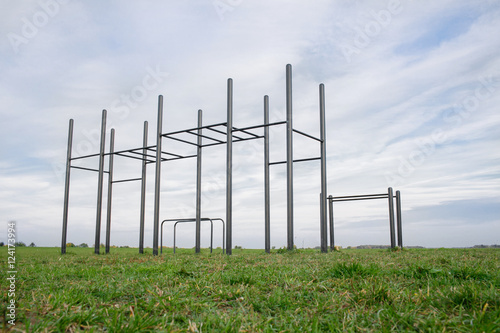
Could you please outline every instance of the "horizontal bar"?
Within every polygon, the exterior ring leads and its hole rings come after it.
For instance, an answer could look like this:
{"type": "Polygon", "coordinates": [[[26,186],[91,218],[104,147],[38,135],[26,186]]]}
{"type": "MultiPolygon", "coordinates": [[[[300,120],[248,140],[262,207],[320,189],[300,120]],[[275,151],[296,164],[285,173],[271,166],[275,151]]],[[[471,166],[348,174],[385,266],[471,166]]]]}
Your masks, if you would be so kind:
{"type": "Polygon", "coordinates": [[[295,129],[293,129],[293,132],[297,133],[312,139],[317,141],[322,142],[322,140],[310,135],[295,129]]]}
{"type": "MultiPolygon", "coordinates": [[[[321,159],[321,157],[317,157],[313,158],[299,159],[293,160],[293,162],[301,162],[317,160],[321,159]]],[[[284,164],[288,162],[286,161],[282,161],[278,162],[270,162],[269,165],[284,164]]]]}
{"type": "Polygon", "coordinates": [[[233,126],[233,131],[241,131],[253,129],[265,127],[275,126],[274,125],[286,124],[286,121],[279,121],[281,122],[276,122],[267,124],[251,126],[242,128],[234,128],[233,126]]]}
{"type": "Polygon", "coordinates": [[[382,193],[380,194],[375,194],[359,195],[345,196],[341,196],[331,197],[331,199],[340,199],[349,198],[366,197],[376,197],[383,196],[388,197],[388,194],[386,193],[382,193]]]}
{"type": "Polygon", "coordinates": [[[128,153],[132,153],[127,151],[123,152],[113,153],[119,156],[135,159],[143,161],[145,160],[149,161],[149,160],[142,157],[142,158],[134,156],[126,155],[124,154],[128,153]]]}
{"type": "Polygon", "coordinates": [[[194,133],[190,131],[187,132],[187,133],[197,136],[211,140],[221,143],[225,143],[222,141],[217,139],[204,135],[196,133],[194,133]]]}
{"type": "Polygon", "coordinates": [[[349,201],[364,200],[381,199],[388,199],[388,198],[387,194],[385,197],[371,197],[359,198],[341,199],[328,199],[333,202],[349,201]]]}
{"type": "Polygon", "coordinates": [[[186,133],[190,131],[195,131],[201,129],[208,129],[212,127],[222,126],[226,126],[228,124],[226,123],[218,123],[216,124],[203,126],[201,127],[190,128],[190,129],[176,131],[167,133],[161,134],[161,136],[167,136],[177,134],[186,133]]]}
{"type": "Polygon", "coordinates": [[[112,183],[120,183],[125,182],[138,181],[143,179],[141,178],[134,178],[132,179],[127,179],[112,181],[112,183]]]}
{"type": "MultiPolygon", "coordinates": [[[[143,152],[130,151],[130,153],[131,153],[143,156],[143,158],[149,157],[153,158],[157,158],[156,157],[155,155],[150,155],[142,153],[143,152]]],[[[144,148],[140,148],[141,150],[144,148]]]]}
{"type": "Polygon", "coordinates": [[[99,156],[100,154],[101,153],[97,153],[95,154],[94,154],[82,156],[71,158],[70,161],[86,158],[99,156]]]}
{"type": "Polygon", "coordinates": [[[241,132],[251,136],[257,137],[258,135],[248,131],[248,129],[244,128],[240,129],[240,128],[233,127],[233,132],[241,132]]]}
{"type": "Polygon", "coordinates": [[[164,137],[170,139],[185,143],[196,146],[198,146],[197,143],[195,143],[185,140],[174,137],[168,136],[169,135],[164,135],[164,137]]]}
{"type": "MultiPolygon", "coordinates": [[[[97,169],[92,169],[83,167],[75,166],[71,166],[71,168],[79,169],[89,171],[99,172],[99,170],[97,169]]],[[[102,171],[105,173],[109,173],[109,171],[102,171]]]]}

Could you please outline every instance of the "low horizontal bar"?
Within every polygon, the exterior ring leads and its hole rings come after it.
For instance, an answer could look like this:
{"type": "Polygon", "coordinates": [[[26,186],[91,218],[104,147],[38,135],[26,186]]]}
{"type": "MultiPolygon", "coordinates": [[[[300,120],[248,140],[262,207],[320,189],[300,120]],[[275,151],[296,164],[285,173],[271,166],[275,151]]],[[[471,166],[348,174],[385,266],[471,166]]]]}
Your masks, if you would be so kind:
{"type": "MultiPolygon", "coordinates": [[[[366,197],[378,197],[383,196],[388,197],[388,194],[386,193],[383,193],[379,194],[374,194],[360,195],[342,196],[331,197],[331,199],[342,199],[349,198],[366,197]]],[[[328,199],[330,199],[329,197],[328,199]]]]}
{"type": "Polygon", "coordinates": [[[172,137],[168,135],[162,135],[166,138],[181,142],[192,145],[197,146],[198,146],[197,143],[195,143],[185,140],[174,137],[172,137]]]}
{"type": "Polygon", "coordinates": [[[248,128],[239,128],[233,127],[233,132],[241,132],[254,137],[260,136],[256,134],[248,131],[248,128]]]}
{"type": "Polygon", "coordinates": [[[333,202],[350,201],[365,200],[382,199],[388,199],[388,197],[386,196],[384,197],[371,197],[359,198],[341,199],[328,199],[333,202]]]}
{"type": "Polygon", "coordinates": [[[317,141],[322,142],[322,140],[308,134],[298,130],[294,129],[293,128],[293,132],[297,133],[312,139],[317,141]]]}
{"type": "Polygon", "coordinates": [[[100,154],[101,153],[98,153],[94,154],[82,156],[71,158],[70,161],[81,159],[93,157],[99,156],[100,154]]]}
{"type": "MultiPolygon", "coordinates": [[[[82,167],[76,166],[71,166],[71,168],[79,169],[89,171],[99,172],[99,170],[98,169],[94,169],[82,167]]],[[[102,171],[105,173],[110,173],[107,171],[102,171]]]]}
{"type": "MultiPolygon", "coordinates": [[[[315,158],[298,159],[292,161],[294,162],[303,162],[308,161],[319,160],[322,158],[320,157],[317,157],[315,158]]],[[[269,165],[284,164],[288,162],[286,161],[281,161],[279,162],[273,162],[269,163],[269,165]]]]}
{"type": "MultiPolygon", "coordinates": [[[[129,152],[131,153],[143,156],[144,160],[145,159],[148,157],[152,158],[156,158],[156,156],[152,155],[145,154],[141,152],[131,151],[129,152]]],[[[140,148],[141,150],[144,148],[140,148]]]]}
{"type": "Polygon", "coordinates": [[[281,121],[277,122],[266,124],[251,126],[239,129],[233,128],[233,131],[240,131],[253,129],[265,127],[268,127],[276,125],[286,124],[286,121],[281,121]]]}
{"type": "Polygon", "coordinates": [[[127,179],[112,181],[112,183],[120,183],[125,182],[138,181],[143,179],[141,178],[134,178],[132,179],[127,179]]]}
{"type": "Polygon", "coordinates": [[[143,158],[134,156],[126,155],[126,153],[130,153],[132,152],[124,151],[126,152],[121,152],[115,153],[116,155],[129,158],[135,159],[143,161],[145,160],[148,161],[150,160],[143,158]]]}

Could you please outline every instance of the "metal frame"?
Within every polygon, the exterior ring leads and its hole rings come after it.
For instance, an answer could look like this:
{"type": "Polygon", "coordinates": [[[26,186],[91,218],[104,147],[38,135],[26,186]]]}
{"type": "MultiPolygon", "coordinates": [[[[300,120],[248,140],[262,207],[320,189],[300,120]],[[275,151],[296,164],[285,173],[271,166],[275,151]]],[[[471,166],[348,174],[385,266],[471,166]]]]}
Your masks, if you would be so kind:
{"type": "Polygon", "coordinates": [[[353,201],[379,199],[388,199],[389,217],[389,224],[391,248],[396,248],[396,234],[394,218],[394,199],[396,199],[396,209],[397,231],[397,246],[403,249],[402,226],[401,203],[401,197],[400,190],[396,191],[396,196],[394,196],[392,187],[389,187],[387,193],[375,194],[362,195],[340,196],[334,197],[330,195],[327,199],[328,200],[329,212],[330,236],[330,249],[334,251],[334,215],[333,202],[353,201]]]}
{"type": "Polygon", "coordinates": [[[96,218],[95,245],[94,252],[99,255],[101,221],[103,178],[104,173],[108,173],[108,205],[106,231],[106,253],[109,252],[111,221],[111,207],[112,187],[113,183],[141,180],[141,199],[139,253],[143,253],[144,245],[144,228],[146,181],[146,170],[147,164],[155,163],[154,219],[153,224],[153,255],[158,255],[158,245],[160,226],[161,162],[197,157],[195,251],[200,253],[201,205],[201,180],[202,148],[226,144],[226,223],[225,248],[228,255],[232,254],[232,161],[233,143],[264,138],[265,218],[265,250],[270,253],[270,174],[269,169],[271,165],[286,164],[287,184],[287,248],[291,251],[294,247],[294,236],[293,163],[320,160],[321,164],[320,240],[321,239],[321,252],[327,252],[327,205],[323,203],[327,193],[326,160],[325,95],[323,83],[319,85],[320,125],[320,139],[293,128],[292,100],[292,66],[286,65],[286,120],[269,124],[269,96],[264,96],[264,124],[240,128],[233,126],[233,79],[227,79],[227,121],[210,125],[202,125],[202,110],[198,110],[198,127],[166,133],[162,133],[163,113],[163,95],[158,96],[158,108],[156,142],[155,146],[147,146],[148,122],[144,123],[143,147],[114,152],[114,128],[112,132],[109,153],[105,153],[106,109],[102,116],[100,153],[72,158],[71,156],[73,129],[73,120],[70,120],[70,127],[68,137],[68,145],[63,220],[63,231],[61,249],[63,255],[66,251],[66,241],[68,217],[70,170],[72,168],[98,172],[98,194],[96,218]],[[142,174],[140,178],[113,180],[113,159],[114,155],[140,160],[142,164],[142,174]],[[269,127],[286,124],[286,160],[271,162],[269,154],[269,127]],[[320,157],[293,159],[293,134],[299,134],[320,143],[320,157]],[[162,139],[173,140],[197,147],[197,153],[193,155],[184,155],[162,151],[162,139]],[[73,160],[99,156],[99,170],[71,165],[73,160]],[[109,171],[104,170],[104,157],[109,155],[109,171]],[[263,129],[263,134],[255,133],[256,129],[263,129]],[[191,140],[193,136],[197,137],[195,143],[191,140]]]}

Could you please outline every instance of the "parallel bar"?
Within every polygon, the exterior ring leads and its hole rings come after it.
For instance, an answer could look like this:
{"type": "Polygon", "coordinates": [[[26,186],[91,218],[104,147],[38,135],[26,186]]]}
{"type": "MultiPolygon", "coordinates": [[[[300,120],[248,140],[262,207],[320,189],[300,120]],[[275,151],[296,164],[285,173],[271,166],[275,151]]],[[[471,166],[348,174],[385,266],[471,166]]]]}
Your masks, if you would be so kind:
{"type": "MultiPolygon", "coordinates": [[[[316,160],[320,160],[322,158],[320,157],[314,157],[316,158],[311,158],[299,159],[293,160],[294,164],[296,162],[303,162],[316,160]]],[[[269,165],[271,165],[284,164],[288,162],[286,161],[280,161],[278,162],[270,162],[269,165]]]]}
{"type": "Polygon", "coordinates": [[[271,246],[270,237],[270,173],[269,162],[270,158],[269,145],[269,126],[267,126],[269,123],[269,96],[265,95],[264,98],[264,156],[264,165],[265,203],[265,252],[270,253],[271,246]]]}
{"type": "MultiPolygon", "coordinates": [[[[140,222],[139,245],[139,253],[142,254],[144,253],[144,239],[145,217],[145,213],[146,191],[146,184],[147,166],[147,162],[144,158],[142,165],[141,184],[141,195],[140,218],[140,222]]],[[[146,147],[147,147],[148,135],[148,122],[146,121],[144,122],[143,137],[143,155],[146,156],[148,151],[146,147]]]]}
{"type": "Polygon", "coordinates": [[[390,186],[388,189],[389,216],[390,230],[390,234],[391,248],[395,248],[396,244],[395,230],[394,221],[394,205],[393,194],[393,190],[390,186]]]}
{"type": "Polygon", "coordinates": [[[278,121],[280,122],[275,122],[261,125],[257,125],[245,127],[243,128],[234,128],[234,131],[243,131],[247,130],[260,128],[264,127],[268,127],[276,125],[286,124],[286,121],[278,121]]]}
{"type": "Polygon", "coordinates": [[[177,141],[185,143],[191,145],[196,146],[196,143],[195,143],[185,140],[170,136],[164,135],[163,136],[163,137],[177,141]]]}
{"type": "MultiPolygon", "coordinates": [[[[328,252],[328,244],[327,237],[328,239],[327,222],[327,207],[326,203],[327,193],[327,177],[326,154],[326,132],[325,109],[325,100],[324,85],[320,83],[319,90],[320,118],[320,140],[321,168],[321,196],[320,217],[321,226],[320,224],[321,242],[321,250],[324,254],[328,252]]],[[[304,135],[306,133],[299,133],[304,135]]]]}
{"type": "Polygon", "coordinates": [[[396,193],[396,211],[397,229],[398,245],[402,250],[403,246],[402,225],[401,203],[401,195],[399,190],[397,190],[396,193]]]}
{"type": "Polygon", "coordinates": [[[195,244],[195,252],[200,254],[201,248],[201,189],[202,155],[202,131],[201,127],[202,125],[202,110],[198,110],[198,120],[197,153],[197,168],[196,191],[196,213],[195,244]]]}
{"type": "MultiPolygon", "coordinates": [[[[145,159],[143,158],[137,157],[135,156],[125,155],[125,153],[132,153],[130,152],[117,152],[113,155],[116,155],[129,158],[138,160],[142,161],[145,159]]],[[[155,161],[147,160],[153,162],[155,161]]]]}
{"type": "Polygon", "coordinates": [[[260,136],[256,134],[248,131],[247,129],[243,128],[233,128],[233,132],[241,132],[251,136],[257,137],[260,136]]]}
{"type": "Polygon", "coordinates": [[[103,181],[104,161],[105,145],[106,123],[106,119],[107,111],[103,109],[102,115],[101,132],[100,143],[99,166],[98,186],[97,199],[96,224],[94,250],[95,254],[99,254],[100,244],[101,219],[102,207],[102,201],[103,181]]]}
{"type": "Polygon", "coordinates": [[[330,196],[331,199],[344,199],[353,198],[370,197],[377,197],[384,196],[386,199],[388,196],[388,194],[386,193],[380,193],[382,194],[377,194],[359,195],[344,196],[340,196],[334,197],[330,196]]]}
{"type": "Polygon", "coordinates": [[[287,248],[289,251],[293,250],[294,240],[294,233],[293,226],[294,222],[293,209],[293,134],[292,111],[292,68],[289,63],[286,67],[286,123],[287,133],[286,137],[287,161],[287,211],[287,248]]]}
{"type": "Polygon", "coordinates": [[[388,198],[387,194],[386,196],[374,197],[368,197],[364,198],[362,197],[358,198],[342,199],[329,199],[333,202],[351,201],[365,200],[382,199],[386,199],[388,198]]]}
{"type": "Polygon", "coordinates": [[[233,123],[233,82],[231,78],[227,81],[227,123],[226,127],[227,131],[226,158],[226,221],[227,225],[226,242],[226,254],[231,256],[232,252],[232,141],[233,137],[232,133],[233,123]]]}
{"type": "Polygon", "coordinates": [[[72,148],[73,134],[73,130],[74,120],[70,118],[69,123],[68,137],[67,154],[66,166],[65,181],[64,203],[63,212],[63,222],[62,231],[61,250],[61,254],[66,254],[67,229],[68,219],[69,197],[70,180],[71,162],[72,148]]]}
{"type": "Polygon", "coordinates": [[[141,178],[133,178],[129,179],[125,179],[112,181],[113,184],[117,183],[130,182],[135,181],[139,181],[143,179],[141,178]]]}
{"type": "MultiPolygon", "coordinates": [[[[167,136],[177,134],[185,133],[191,131],[197,130],[201,127],[197,127],[193,128],[182,130],[166,133],[162,134],[163,137],[167,136]]],[[[224,123],[217,123],[210,125],[202,126],[201,129],[208,129],[212,127],[222,126],[226,126],[228,124],[224,123]]],[[[227,133],[222,132],[225,134],[227,133]]]]}
{"type": "Polygon", "coordinates": [[[108,184],[107,207],[107,212],[106,235],[105,252],[107,255],[110,251],[110,243],[111,221],[112,199],[112,186],[114,182],[113,179],[113,173],[114,153],[113,155],[114,150],[115,130],[111,129],[110,143],[109,166],[108,184]]]}
{"type": "Polygon", "coordinates": [[[330,250],[333,251],[335,247],[334,238],[334,219],[333,202],[334,201],[330,200],[332,196],[330,196],[328,197],[329,209],[329,218],[330,226],[329,224],[330,230],[330,250]]]}
{"type": "Polygon", "coordinates": [[[320,142],[322,142],[322,139],[319,139],[313,136],[298,130],[294,129],[293,128],[293,132],[300,134],[304,136],[320,142]]]}
{"type": "MultiPolygon", "coordinates": [[[[70,167],[76,169],[78,169],[88,171],[99,172],[99,170],[98,169],[94,169],[82,167],[76,166],[71,165],[70,167]]],[[[108,171],[103,171],[103,173],[108,173],[108,171]]]]}
{"type": "Polygon", "coordinates": [[[153,255],[158,255],[158,241],[159,225],[160,203],[160,198],[161,168],[161,164],[162,136],[163,108],[163,96],[159,94],[158,101],[158,107],[157,130],[157,134],[156,136],[157,140],[156,149],[155,190],[154,213],[153,240],[153,255]]]}

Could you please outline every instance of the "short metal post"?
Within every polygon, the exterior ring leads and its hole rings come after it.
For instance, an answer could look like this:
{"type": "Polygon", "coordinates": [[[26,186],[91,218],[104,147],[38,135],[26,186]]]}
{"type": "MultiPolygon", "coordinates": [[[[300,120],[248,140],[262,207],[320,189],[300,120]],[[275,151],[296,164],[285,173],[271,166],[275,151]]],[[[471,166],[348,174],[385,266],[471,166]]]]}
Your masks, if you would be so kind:
{"type": "Polygon", "coordinates": [[[61,254],[66,254],[67,230],[68,217],[69,199],[70,176],[71,164],[72,147],[73,135],[73,130],[74,120],[70,118],[69,123],[68,137],[67,154],[66,166],[65,181],[64,203],[63,212],[63,222],[62,231],[61,250],[61,254]]]}
{"type": "Polygon", "coordinates": [[[156,137],[157,141],[156,148],[156,158],[155,181],[155,191],[154,214],[153,241],[153,255],[158,255],[158,235],[159,231],[160,199],[161,168],[162,150],[162,133],[163,111],[163,96],[159,94],[158,101],[158,110],[157,129],[157,133],[156,137]]]}
{"type": "Polygon", "coordinates": [[[321,252],[326,253],[328,252],[327,237],[327,207],[325,202],[327,194],[327,178],[326,155],[326,132],[325,109],[325,101],[324,84],[320,84],[319,88],[320,110],[320,132],[321,168],[321,190],[320,223],[321,245],[321,252]]]}
{"type": "Polygon", "coordinates": [[[231,256],[232,252],[232,138],[233,116],[233,82],[230,77],[227,84],[227,141],[226,146],[227,150],[226,159],[226,221],[227,225],[226,240],[226,254],[231,256]]]}
{"type": "Polygon", "coordinates": [[[396,214],[397,224],[398,244],[399,248],[403,248],[403,244],[402,227],[402,223],[401,204],[401,195],[399,190],[397,190],[396,193],[396,214]]]}
{"type": "Polygon", "coordinates": [[[395,248],[396,244],[395,232],[394,219],[394,212],[393,191],[392,187],[388,187],[388,194],[389,212],[390,232],[390,234],[391,248],[395,248]]]}
{"type": "Polygon", "coordinates": [[[146,186],[147,164],[146,155],[148,151],[146,150],[148,138],[148,122],[146,121],[144,122],[143,139],[143,150],[142,152],[143,156],[142,165],[141,188],[141,196],[140,219],[140,223],[139,246],[139,252],[140,254],[144,253],[144,241],[145,219],[145,212],[146,190],[146,186]]]}
{"type": "Polygon", "coordinates": [[[107,111],[103,110],[102,114],[101,133],[100,142],[99,165],[98,185],[97,200],[96,225],[94,250],[95,254],[99,254],[100,244],[100,239],[102,207],[102,197],[103,185],[104,163],[105,142],[106,126],[106,119],[107,111]]]}
{"type": "Polygon", "coordinates": [[[271,249],[270,240],[270,168],[269,135],[269,96],[265,95],[264,98],[264,156],[264,165],[265,203],[265,251],[269,254],[271,249]]]}
{"type": "Polygon", "coordinates": [[[115,130],[111,128],[110,143],[109,165],[108,182],[107,208],[106,239],[105,250],[106,255],[110,252],[110,239],[111,221],[112,199],[113,174],[114,152],[114,148],[115,130]]]}
{"type": "Polygon", "coordinates": [[[294,240],[294,234],[293,225],[294,221],[293,212],[293,135],[292,112],[292,68],[289,63],[286,67],[286,132],[287,130],[286,141],[287,157],[286,161],[287,173],[286,171],[287,179],[287,250],[293,250],[294,240]]]}
{"type": "Polygon", "coordinates": [[[330,236],[330,249],[332,252],[335,248],[334,237],[334,218],[333,201],[333,197],[330,195],[328,198],[329,208],[330,236]]]}
{"type": "Polygon", "coordinates": [[[201,183],[202,161],[202,128],[202,110],[198,110],[198,125],[197,148],[197,171],[196,194],[196,213],[195,248],[195,252],[200,254],[201,246],[201,183]]]}

